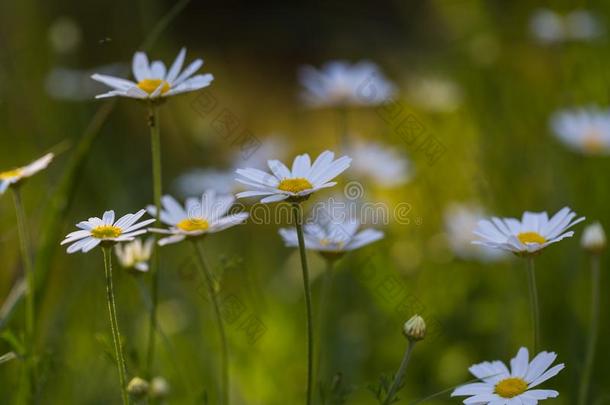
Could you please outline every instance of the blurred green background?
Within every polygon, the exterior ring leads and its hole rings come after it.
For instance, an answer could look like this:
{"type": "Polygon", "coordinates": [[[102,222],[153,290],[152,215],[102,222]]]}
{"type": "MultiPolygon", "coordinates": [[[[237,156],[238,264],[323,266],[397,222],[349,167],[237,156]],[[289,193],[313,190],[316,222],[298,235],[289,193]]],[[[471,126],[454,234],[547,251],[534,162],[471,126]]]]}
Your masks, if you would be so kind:
{"type": "MultiPolygon", "coordinates": [[[[609,224],[608,158],[578,155],[562,146],[550,133],[548,119],[557,108],[608,103],[610,48],[607,38],[541,45],[528,29],[533,11],[546,6],[560,12],[586,7],[608,24],[610,6],[607,2],[407,1],[304,3],[207,2],[192,0],[167,26],[148,50],[153,58],[171,62],[182,45],[188,48],[187,59],[204,58],[204,70],[216,76],[208,91],[265,145],[270,134],[288,145],[284,160],[304,151],[316,155],[325,149],[336,149],[336,118],[333,110],[308,110],[300,104],[297,71],[303,63],[318,66],[331,59],[374,60],[399,89],[398,99],[447,150],[433,165],[422,151],[412,149],[375,108],[355,108],[349,112],[350,130],[360,137],[392,146],[410,158],[415,172],[408,184],[388,190],[366,182],[365,200],[410,204],[409,223],[382,225],[386,239],[347,256],[338,265],[323,356],[329,367],[325,380],[340,371],[350,404],[377,403],[366,386],[397,369],[406,344],[400,327],[416,311],[429,322],[431,336],[416,348],[400,403],[406,404],[469,380],[468,366],[483,360],[508,360],[531,341],[524,261],[516,258],[490,263],[458,259],[449,246],[444,224],[445,208],[456,202],[476,203],[499,216],[519,216],[526,210],[555,212],[566,204],[587,219],[609,224]],[[439,93],[420,86],[431,81],[445,85],[439,93]]],[[[60,153],[48,170],[31,179],[23,190],[34,247],[53,246],[35,257],[39,280],[37,344],[44,356],[42,404],[118,404],[116,367],[112,364],[101,250],[68,256],[58,243],[76,222],[112,208],[121,213],[133,212],[151,202],[150,150],[145,107],[131,100],[95,101],[92,96],[104,90],[86,77],[101,68],[127,75],[133,53],[173,5],[174,1],[47,1],[0,2],[0,170],[23,164],[50,150],[60,153]],[[60,202],[54,193],[79,152],[77,145],[89,135],[91,147],[82,149],[84,160],[60,202]],[[98,117],[101,130],[86,134],[93,117],[98,117]],[[68,206],[49,219],[50,208],[66,202],[68,206]]],[[[227,326],[231,351],[232,398],[234,404],[281,404],[302,402],[306,369],[303,296],[297,251],[285,248],[276,231],[281,224],[246,224],[207,238],[205,247],[215,273],[223,272],[223,292],[240,302],[240,317],[227,326]],[[245,321],[255,319],[259,328],[254,336],[245,321]]],[[[159,339],[155,374],[166,378],[171,388],[167,403],[202,403],[204,390],[215,405],[218,347],[210,303],[193,268],[189,246],[178,245],[162,249],[160,322],[165,338],[159,339]]],[[[579,248],[580,224],[574,237],[548,249],[536,260],[545,350],[556,351],[567,369],[543,386],[561,391],[556,404],[575,404],[589,322],[589,267],[586,254],[579,248]]],[[[193,106],[198,94],[190,93],[173,99],[161,109],[164,191],[176,193],[176,177],[192,168],[228,169],[239,147],[213,130],[211,116],[202,116],[193,106]]],[[[149,284],[148,274],[137,279],[116,267],[119,315],[131,377],[142,374],[146,347],[147,313],[141,286],[149,284]]],[[[22,273],[15,216],[10,195],[0,197],[0,298],[3,302],[22,273]]],[[[593,377],[591,404],[607,402],[610,368],[605,355],[610,349],[607,305],[602,305],[600,339],[593,377]]],[[[15,404],[21,364],[16,360],[0,365],[0,403],[15,404]]],[[[20,333],[23,315],[20,306],[2,332],[20,333]]],[[[312,252],[310,262],[314,276],[322,271],[324,263],[312,252]]],[[[459,403],[444,394],[426,404],[459,403]]],[[[605,254],[602,258],[602,286],[608,283],[605,254]]],[[[1,341],[0,353],[12,350],[8,342],[1,341]]],[[[348,171],[335,192],[352,179],[348,171]]],[[[319,292],[318,279],[313,280],[314,296],[319,292]]],[[[609,298],[602,287],[602,303],[609,298]]]]}

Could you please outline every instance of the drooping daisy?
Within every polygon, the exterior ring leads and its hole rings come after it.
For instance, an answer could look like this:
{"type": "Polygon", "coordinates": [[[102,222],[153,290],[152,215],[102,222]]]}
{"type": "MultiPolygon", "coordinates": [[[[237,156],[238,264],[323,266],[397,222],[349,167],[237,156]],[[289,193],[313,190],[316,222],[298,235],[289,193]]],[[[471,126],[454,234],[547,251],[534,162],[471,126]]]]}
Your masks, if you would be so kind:
{"type": "Polygon", "coordinates": [[[92,79],[103,83],[114,89],[110,91],[96,96],[96,98],[104,98],[117,96],[141,99],[156,99],[198,90],[208,86],[213,81],[213,75],[208,73],[192,76],[203,64],[203,59],[197,59],[182,70],[187,50],[183,47],[168,71],[163,61],[154,61],[150,63],[145,52],[135,52],[132,63],[132,70],[135,81],[99,74],[91,75],[92,79]]]}
{"type": "Polygon", "coordinates": [[[530,30],[535,39],[544,44],[551,44],[572,41],[590,41],[596,39],[604,34],[604,28],[599,18],[588,10],[574,10],[564,15],[548,9],[540,9],[534,12],[530,20],[530,30]]]}
{"type": "Polygon", "coordinates": [[[134,269],[141,272],[146,272],[150,269],[148,263],[151,257],[154,245],[154,238],[149,238],[144,242],[140,239],[136,239],[131,242],[123,244],[119,244],[115,246],[115,253],[122,267],[129,269],[134,269]]]}
{"type": "Polygon", "coordinates": [[[245,185],[253,187],[253,190],[237,193],[238,198],[257,196],[267,196],[260,201],[266,203],[285,200],[294,201],[305,199],[311,194],[321,189],[331,187],[335,185],[331,180],[343,172],[350,166],[351,158],[346,156],[334,160],[334,152],[325,151],[312,163],[308,154],[299,155],[293,160],[292,170],[288,169],[284,164],[277,160],[268,160],[268,166],[272,173],[268,173],[260,170],[251,168],[245,169],[239,169],[235,172],[240,176],[236,180],[245,185]]]}
{"type": "Polygon", "coordinates": [[[482,238],[472,243],[504,250],[523,255],[535,253],[543,249],[549,245],[565,238],[573,236],[574,231],[566,231],[579,222],[584,221],[584,216],[574,220],[577,214],[573,212],[568,207],[564,207],[549,220],[547,212],[534,213],[529,211],[524,213],[521,221],[514,218],[508,218],[500,219],[493,216],[490,221],[485,219],[478,222],[477,227],[474,234],[482,238]]]}
{"type": "MultiPolygon", "coordinates": [[[[209,190],[204,192],[201,198],[187,198],[184,207],[169,195],[162,196],[162,209],[159,217],[163,223],[169,226],[169,229],[149,229],[153,232],[170,235],[157,243],[161,246],[182,241],[188,238],[199,237],[211,233],[215,233],[244,222],[248,217],[248,213],[241,213],[226,215],[236,199],[231,195],[223,195],[217,196],[215,191],[209,190]]],[[[153,205],[146,207],[152,216],[156,216],[156,209],[153,205]]]]}
{"type": "Polygon", "coordinates": [[[4,193],[10,185],[15,185],[29,177],[30,177],[47,167],[54,157],[54,153],[49,153],[25,166],[12,169],[0,172],[0,195],[4,193]]]}
{"type": "Polygon", "coordinates": [[[145,213],[146,211],[142,209],[134,214],[126,214],[116,221],[114,210],[106,211],[101,219],[97,217],[93,217],[86,221],[82,221],[76,225],[80,230],[69,233],[61,243],[61,245],[72,243],[66,251],[70,254],[79,251],[85,253],[91,250],[103,242],[114,243],[134,240],[135,236],[142,235],[148,231],[144,227],[155,221],[153,218],[136,223],[145,213]]]}
{"type": "Polygon", "coordinates": [[[398,151],[392,148],[377,142],[357,142],[352,146],[347,148],[347,154],[353,158],[353,163],[349,171],[360,177],[369,178],[377,184],[383,187],[393,187],[401,185],[407,182],[412,177],[412,167],[410,161],[398,151]]]}
{"type": "MultiPolygon", "coordinates": [[[[348,212],[343,201],[333,205],[334,200],[330,200],[324,205],[317,205],[312,212],[312,220],[304,225],[304,235],[305,245],[307,249],[320,252],[324,256],[329,254],[335,256],[343,254],[348,251],[354,250],[384,238],[383,232],[373,229],[359,230],[361,226],[360,221],[348,212]]],[[[294,228],[283,228],[278,231],[287,247],[299,247],[297,232],[294,228]]]]}
{"type": "Polygon", "coordinates": [[[538,389],[534,388],[558,374],[564,367],[563,363],[550,367],[558,356],[554,352],[540,352],[530,363],[528,350],[522,347],[510,363],[510,370],[502,361],[484,362],[472,366],[469,370],[475,377],[479,378],[481,382],[464,385],[454,390],[451,396],[470,396],[462,402],[466,404],[489,405],[509,405],[520,404],[535,405],[541,400],[558,397],[559,393],[554,390],[538,389]]]}
{"type": "Polygon", "coordinates": [[[605,155],[610,154],[610,110],[596,107],[588,107],[579,109],[563,110],[559,111],[553,115],[550,121],[551,128],[555,136],[563,143],[572,149],[578,152],[589,155],[605,155]]]}
{"type": "Polygon", "coordinates": [[[369,61],[363,61],[353,64],[343,61],[332,61],[327,63],[319,70],[311,66],[303,66],[299,72],[299,79],[303,87],[302,98],[305,103],[311,107],[376,105],[384,102],[395,93],[395,86],[387,80],[377,65],[369,61]]]}

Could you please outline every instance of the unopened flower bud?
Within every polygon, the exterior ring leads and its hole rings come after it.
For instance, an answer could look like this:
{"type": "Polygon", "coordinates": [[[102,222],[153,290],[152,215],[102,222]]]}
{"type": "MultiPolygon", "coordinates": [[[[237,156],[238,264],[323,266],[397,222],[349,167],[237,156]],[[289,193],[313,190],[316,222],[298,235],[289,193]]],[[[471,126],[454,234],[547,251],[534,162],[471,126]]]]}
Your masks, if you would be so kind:
{"type": "Polygon", "coordinates": [[[599,253],[605,249],[607,244],[606,241],[606,236],[603,228],[599,222],[595,222],[584,229],[583,235],[581,239],[581,244],[582,248],[590,252],[595,253],[599,253]]]}
{"type": "Polygon", "coordinates": [[[404,324],[403,331],[404,335],[412,342],[423,340],[425,336],[426,332],[426,325],[422,317],[418,315],[416,315],[411,318],[404,324]]]}
{"type": "Polygon", "coordinates": [[[127,384],[127,390],[129,394],[138,399],[142,398],[147,395],[149,387],[149,383],[145,380],[139,377],[135,377],[127,384]]]}
{"type": "Polygon", "coordinates": [[[165,398],[169,395],[170,389],[169,385],[166,379],[162,377],[154,377],[151,382],[150,391],[150,396],[154,399],[160,399],[165,398]]]}

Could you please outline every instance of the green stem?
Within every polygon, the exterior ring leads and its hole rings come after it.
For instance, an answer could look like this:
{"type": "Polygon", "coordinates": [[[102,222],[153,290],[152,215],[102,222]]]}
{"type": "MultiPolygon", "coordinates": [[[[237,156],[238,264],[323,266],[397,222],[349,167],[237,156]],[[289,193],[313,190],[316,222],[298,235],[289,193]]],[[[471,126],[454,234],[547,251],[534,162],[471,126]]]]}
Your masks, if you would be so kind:
{"type": "Polygon", "coordinates": [[[534,260],[533,256],[530,255],[527,259],[528,284],[531,309],[531,317],[533,325],[534,333],[534,352],[538,352],[539,345],[540,341],[540,318],[539,313],[538,294],[537,290],[535,273],[534,260]]]}
{"type": "Polygon", "coordinates": [[[326,356],[322,356],[322,344],[325,340],[327,318],[330,311],[326,310],[331,291],[334,277],[333,270],[335,260],[331,259],[326,259],[326,268],[324,273],[322,276],[322,284],[318,304],[318,308],[317,312],[318,316],[317,321],[319,326],[317,346],[317,368],[318,380],[321,381],[323,377],[323,371],[322,358],[326,356]]]}
{"type": "Polygon", "coordinates": [[[415,341],[410,341],[404,355],[400,366],[392,385],[386,398],[384,402],[384,405],[390,404],[394,402],[393,400],[401,386],[405,374],[414,348],[416,343],[415,341]]]}
{"type": "Polygon", "coordinates": [[[27,350],[26,367],[26,377],[29,399],[33,399],[37,388],[36,381],[35,344],[34,336],[35,314],[35,277],[33,269],[31,249],[27,221],[21,197],[19,186],[11,186],[17,220],[21,252],[23,263],[26,282],[25,297],[25,338],[27,350]]]}
{"type": "Polygon", "coordinates": [[[591,260],[592,279],[591,280],[591,326],[584,368],[581,380],[579,395],[579,404],[583,405],[587,403],[587,398],[589,389],[596,349],[598,335],[600,294],[599,288],[600,284],[600,254],[593,254],[591,260]]]}
{"type": "MultiPolygon", "coordinates": [[[[148,122],[151,138],[152,167],[153,179],[153,192],[154,204],[156,208],[156,226],[160,226],[161,199],[162,191],[162,177],[161,154],[160,132],[157,106],[149,104],[148,122]]],[[[159,257],[157,244],[155,242],[151,263],[151,297],[152,305],[150,313],[149,331],[148,338],[148,347],[146,363],[146,376],[151,379],[155,352],[155,342],[157,326],[157,312],[158,300],[159,278],[159,257]]],[[[158,238],[157,234],[154,238],[158,238]]]]}
{"type": "Polygon", "coordinates": [[[129,399],[127,391],[126,376],[126,369],[120,333],[119,330],[112,276],[112,250],[110,246],[103,246],[102,248],[103,252],[106,282],[107,299],[111,328],[118,370],[121,389],[122,400],[124,405],[129,404],[129,399]]]}
{"type": "Polygon", "coordinates": [[[306,305],[307,327],[307,359],[308,363],[307,386],[307,395],[306,404],[311,405],[312,401],[313,366],[313,346],[314,336],[312,316],[311,289],[310,291],[309,274],[302,225],[302,215],[300,203],[293,203],[293,209],[295,225],[298,238],[301,263],[303,278],[306,305]]]}
{"type": "Polygon", "coordinates": [[[222,399],[221,405],[229,405],[229,356],[228,345],[220,308],[220,304],[218,300],[218,295],[215,289],[215,282],[206,263],[204,253],[200,243],[193,239],[193,243],[198,259],[199,263],[198,267],[202,273],[207,285],[209,294],[212,301],[216,320],[220,336],[221,346],[221,367],[222,385],[220,388],[222,399]]]}

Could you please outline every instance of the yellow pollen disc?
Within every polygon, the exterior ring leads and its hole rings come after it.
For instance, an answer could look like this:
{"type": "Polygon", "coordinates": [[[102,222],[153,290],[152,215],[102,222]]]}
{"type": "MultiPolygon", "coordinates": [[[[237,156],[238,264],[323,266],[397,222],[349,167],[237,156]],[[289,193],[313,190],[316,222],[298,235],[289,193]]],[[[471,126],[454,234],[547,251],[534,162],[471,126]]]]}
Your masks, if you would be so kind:
{"type": "Polygon", "coordinates": [[[592,133],[585,135],[582,141],[583,148],[586,152],[593,153],[598,153],[603,150],[604,146],[600,136],[597,132],[592,132],[592,133]]]}
{"type": "Polygon", "coordinates": [[[291,179],[284,179],[279,183],[278,188],[280,190],[289,192],[296,193],[313,188],[312,184],[305,178],[293,178],[291,179]]]}
{"type": "Polygon", "coordinates": [[[208,221],[202,218],[188,218],[190,219],[185,219],[179,222],[176,226],[179,229],[187,232],[200,231],[204,231],[208,229],[209,225],[208,221]]]}
{"type": "Polygon", "coordinates": [[[116,238],[122,234],[122,228],[110,225],[102,225],[96,227],[91,230],[91,235],[96,238],[101,239],[112,238],[116,238]]]}
{"type": "Polygon", "coordinates": [[[158,79],[145,79],[138,82],[137,86],[142,90],[151,95],[160,85],[162,85],[161,94],[164,94],[170,90],[170,84],[164,80],[158,79]]]}
{"type": "Polygon", "coordinates": [[[528,386],[526,382],[522,378],[512,377],[502,380],[496,384],[494,388],[494,392],[498,395],[504,398],[512,398],[516,396],[521,394],[527,390],[528,386]]]}
{"type": "Polygon", "coordinates": [[[7,170],[9,171],[0,172],[0,180],[5,180],[17,177],[21,175],[22,171],[22,169],[18,168],[17,169],[7,170]]]}
{"type": "Polygon", "coordinates": [[[521,242],[525,244],[530,243],[535,243],[542,244],[546,242],[546,239],[542,236],[536,232],[524,232],[518,234],[517,237],[521,242]]]}

